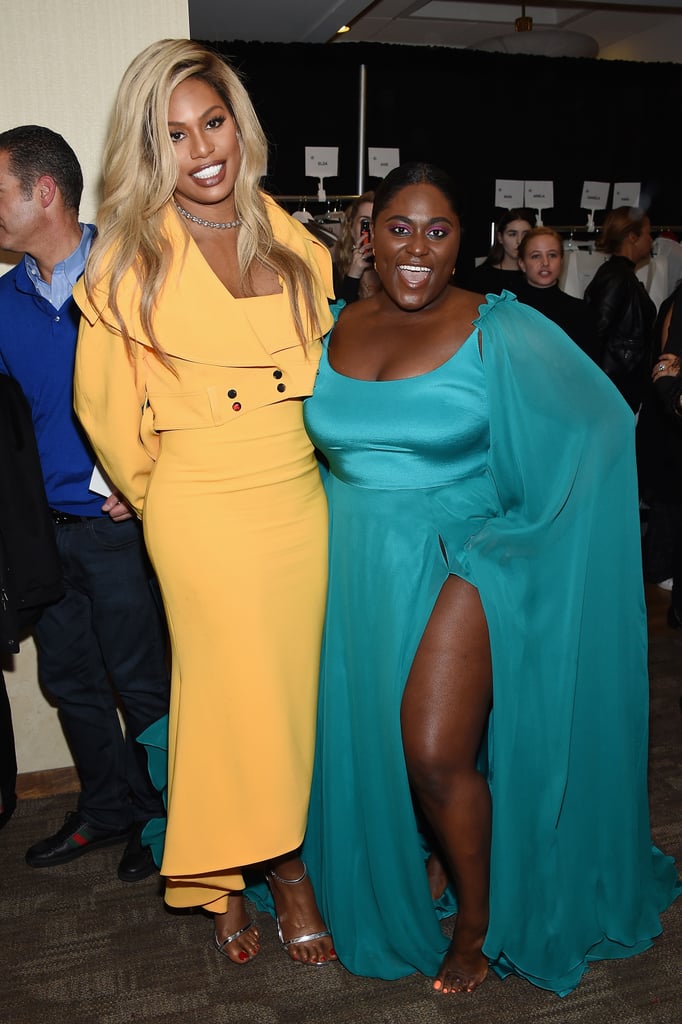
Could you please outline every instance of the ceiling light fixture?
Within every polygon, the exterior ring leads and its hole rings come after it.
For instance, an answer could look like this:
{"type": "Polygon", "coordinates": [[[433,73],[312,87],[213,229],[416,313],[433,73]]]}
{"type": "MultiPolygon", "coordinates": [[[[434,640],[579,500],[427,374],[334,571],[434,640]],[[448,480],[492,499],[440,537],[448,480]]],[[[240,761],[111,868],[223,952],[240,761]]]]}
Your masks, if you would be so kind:
{"type": "Polygon", "coordinates": [[[526,15],[526,5],[521,3],[521,16],[515,19],[513,33],[492,38],[478,43],[472,48],[487,51],[558,57],[563,56],[596,58],[600,49],[595,39],[586,34],[556,29],[533,30],[533,18],[526,15]]]}
{"type": "Polygon", "coordinates": [[[526,17],[525,8],[525,4],[521,3],[521,8],[522,12],[520,17],[516,18],[514,25],[515,32],[523,32],[532,31],[533,25],[533,21],[532,17],[526,17]]]}

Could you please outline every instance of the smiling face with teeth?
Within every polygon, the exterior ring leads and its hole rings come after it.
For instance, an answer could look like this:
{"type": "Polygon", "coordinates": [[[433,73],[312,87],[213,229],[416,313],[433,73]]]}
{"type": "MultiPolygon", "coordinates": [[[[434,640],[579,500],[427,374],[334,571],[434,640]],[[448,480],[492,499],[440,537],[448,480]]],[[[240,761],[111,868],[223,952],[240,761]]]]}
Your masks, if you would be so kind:
{"type": "Polygon", "coordinates": [[[171,95],[168,114],[168,127],[178,163],[178,180],[174,195],[178,203],[189,212],[211,220],[228,221],[235,218],[234,187],[241,160],[241,152],[234,118],[218,92],[206,81],[197,77],[190,77],[176,86],[171,95]]]}
{"type": "Polygon", "coordinates": [[[437,186],[426,183],[408,184],[396,192],[380,210],[376,212],[373,236],[375,255],[375,265],[386,295],[400,308],[412,311],[421,310],[442,300],[453,273],[459,247],[460,235],[459,219],[449,200],[437,186]]]}

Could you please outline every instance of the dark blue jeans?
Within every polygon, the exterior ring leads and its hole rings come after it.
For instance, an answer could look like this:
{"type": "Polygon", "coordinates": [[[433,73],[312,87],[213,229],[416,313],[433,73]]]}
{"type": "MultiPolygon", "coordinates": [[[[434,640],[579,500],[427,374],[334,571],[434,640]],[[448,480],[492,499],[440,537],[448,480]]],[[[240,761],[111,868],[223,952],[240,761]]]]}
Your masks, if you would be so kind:
{"type": "Polygon", "coordinates": [[[169,689],[166,630],[156,584],[146,554],[140,525],[135,519],[117,523],[105,517],[54,526],[64,571],[65,597],[44,611],[35,629],[40,680],[47,695],[54,702],[82,784],[78,808],[86,820],[97,827],[114,831],[164,814],[163,804],[148,775],[145,751],[136,741],[137,735],[168,711],[169,689]],[[126,730],[121,729],[117,706],[122,712],[126,730]]]}

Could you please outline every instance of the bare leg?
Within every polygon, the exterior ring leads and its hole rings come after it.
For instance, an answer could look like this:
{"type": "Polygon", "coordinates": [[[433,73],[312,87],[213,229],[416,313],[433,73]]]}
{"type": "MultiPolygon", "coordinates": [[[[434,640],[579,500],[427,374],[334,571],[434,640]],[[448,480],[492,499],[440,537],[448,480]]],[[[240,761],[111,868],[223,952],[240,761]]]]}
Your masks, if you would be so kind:
{"type": "Polygon", "coordinates": [[[267,876],[276,908],[281,940],[292,960],[305,964],[323,964],[337,959],[330,936],[319,912],[312,886],[303,862],[298,855],[288,855],[271,863],[267,876]],[[291,942],[303,936],[310,936],[309,940],[291,942]]]}
{"type": "Polygon", "coordinates": [[[255,924],[249,925],[251,920],[246,910],[243,894],[239,892],[233,892],[229,894],[228,907],[226,913],[214,914],[214,918],[216,941],[224,955],[235,964],[244,964],[255,957],[260,950],[259,932],[255,924]],[[235,935],[234,940],[224,945],[225,939],[231,935],[235,935]]]}
{"type": "Polygon", "coordinates": [[[490,707],[492,688],[488,628],[476,588],[452,575],[444,584],[417,651],[404,694],[401,711],[404,748],[409,775],[416,797],[444,852],[457,895],[458,911],[452,942],[434,981],[434,988],[443,993],[473,991],[486,977],[488,966],[482,948],[488,924],[489,876],[491,825],[490,797],[486,779],[476,770],[476,758],[490,707]]]}
{"type": "Polygon", "coordinates": [[[439,899],[445,890],[449,881],[446,868],[440,856],[433,851],[428,857],[426,866],[431,896],[433,900],[439,899]]]}

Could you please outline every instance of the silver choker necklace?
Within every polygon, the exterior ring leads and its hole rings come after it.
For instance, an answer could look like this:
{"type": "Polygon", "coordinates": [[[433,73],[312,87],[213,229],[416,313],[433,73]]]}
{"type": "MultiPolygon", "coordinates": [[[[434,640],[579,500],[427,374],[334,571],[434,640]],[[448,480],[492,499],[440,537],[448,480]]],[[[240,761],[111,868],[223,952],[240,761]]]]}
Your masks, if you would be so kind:
{"type": "Polygon", "coordinates": [[[187,211],[182,207],[173,199],[173,204],[180,215],[195,223],[205,227],[217,229],[229,229],[238,227],[242,224],[239,219],[227,222],[214,222],[203,219],[194,215],[187,211]]]}

